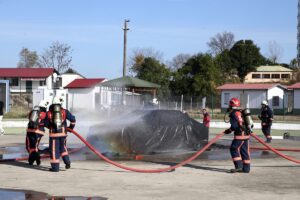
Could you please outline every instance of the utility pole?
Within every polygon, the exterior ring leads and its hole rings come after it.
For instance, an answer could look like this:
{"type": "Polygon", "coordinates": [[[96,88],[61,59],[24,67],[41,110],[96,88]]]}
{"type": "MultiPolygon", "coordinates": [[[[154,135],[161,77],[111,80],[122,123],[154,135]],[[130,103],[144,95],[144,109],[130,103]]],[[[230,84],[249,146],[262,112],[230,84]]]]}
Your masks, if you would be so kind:
{"type": "Polygon", "coordinates": [[[127,31],[130,29],[127,27],[127,23],[131,21],[127,19],[125,19],[124,24],[124,29],[123,27],[124,33],[124,43],[123,58],[123,77],[127,76],[126,75],[126,55],[127,39],[127,31]]]}

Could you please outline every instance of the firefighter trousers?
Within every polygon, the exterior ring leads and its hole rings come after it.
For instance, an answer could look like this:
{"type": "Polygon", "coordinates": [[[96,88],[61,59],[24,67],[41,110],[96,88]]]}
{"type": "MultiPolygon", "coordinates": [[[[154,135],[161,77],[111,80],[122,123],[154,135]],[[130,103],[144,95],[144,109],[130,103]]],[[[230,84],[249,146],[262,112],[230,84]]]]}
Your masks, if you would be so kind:
{"type": "Polygon", "coordinates": [[[65,164],[66,165],[70,165],[70,161],[66,145],[66,136],[64,137],[50,137],[49,139],[50,157],[51,161],[50,159],[51,167],[52,171],[59,171],[60,158],[61,156],[65,164]]]}
{"type": "Polygon", "coordinates": [[[240,140],[234,139],[232,142],[230,149],[231,154],[233,162],[236,169],[244,169],[242,170],[246,173],[249,173],[250,171],[250,156],[249,141],[248,139],[244,140],[240,140]]]}
{"type": "Polygon", "coordinates": [[[38,151],[38,147],[41,139],[43,135],[38,134],[33,132],[27,132],[26,139],[26,149],[29,154],[28,162],[32,165],[34,161],[40,162],[40,155],[38,151]]]}

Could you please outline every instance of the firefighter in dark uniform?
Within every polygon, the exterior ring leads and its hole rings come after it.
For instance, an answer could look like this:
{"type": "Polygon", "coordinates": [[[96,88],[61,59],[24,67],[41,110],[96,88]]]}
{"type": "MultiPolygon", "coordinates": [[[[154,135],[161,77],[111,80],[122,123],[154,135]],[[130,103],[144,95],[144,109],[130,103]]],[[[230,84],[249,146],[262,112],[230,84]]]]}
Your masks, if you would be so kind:
{"type": "Polygon", "coordinates": [[[261,123],[262,131],[265,137],[266,137],[266,141],[267,143],[271,143],[272,138],[271,135],[271,129],[273,118],[273,112],[269,106],[267,101],[262,101],[261,106],[261,114],[262,115],[258,116],[261,121],[261,123]]]}
{"type": "Polygon", "coordinates": [[[240,101],[236,98],[232,98],[229,103],[229,107],[228,109],[230,120],[231,127],[224,132],[225,134],[229,134],[234,131],[234,138],[231,145],[230,149],[231,157],[232,157],[235,168],[236,169],[232,169],[228,172],[233,173],[239,172],[244,173],[249,173],[250,171],[250,157],[249,144],[250,132],[246,131],[245,132],[244,123],[244,119],[243,119],[241,110],[239,109],[240,105],[240,101]]]}
{"type": "Polygon", "coordinates": [[[43,136],[45,132],[45,121],[48,103],[47,101],[42,100],[39,104],[39,106],[35,106],[33,110],[29,113],[29,120],[27,128],[26,143],[26,148],[29,154],[29,158],[28,159],[29,165],[33,165],[34,161],[36,161],[36,164],[39,165],[41,164],[40,155],[38,151],[38,147],[41,139],[43,136]]]}
{"type": "Polygon", "coordinates": [[[57,172],[59,171],[60,156],[63,160],[65,164],[65,168],[68,169],[71,167],[71,163],[69,157],[66,145],[67,130],[67,120],[71,122],[68,128],[74,129],[76,121],[74,116],[66,109],[62,108],[62,99],[55,97],[52,104],[49,108],[49,110],[47,113],[47,127],[49,127],[49,138],[50,160],[51,166],[50,171],[57,172]]]}

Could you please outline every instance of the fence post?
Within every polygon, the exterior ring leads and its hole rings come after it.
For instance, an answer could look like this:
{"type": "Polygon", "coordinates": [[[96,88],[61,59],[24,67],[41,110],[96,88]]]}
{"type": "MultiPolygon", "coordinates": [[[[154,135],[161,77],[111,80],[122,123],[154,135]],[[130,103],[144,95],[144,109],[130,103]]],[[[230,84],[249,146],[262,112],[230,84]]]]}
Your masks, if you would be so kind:
{"type": "Polygon", "coordinates": [[[182,113],[183,109],[183,95],[181,95],[181,109],[180,109],[182,113]]]}
{"type": "Polygon", "coordinates": [[[213,119],[214,111],[214,98],[212,93],[211,97],[211,101],[212,105],[211,104],[212,112],[212,117],[213,119]]]}

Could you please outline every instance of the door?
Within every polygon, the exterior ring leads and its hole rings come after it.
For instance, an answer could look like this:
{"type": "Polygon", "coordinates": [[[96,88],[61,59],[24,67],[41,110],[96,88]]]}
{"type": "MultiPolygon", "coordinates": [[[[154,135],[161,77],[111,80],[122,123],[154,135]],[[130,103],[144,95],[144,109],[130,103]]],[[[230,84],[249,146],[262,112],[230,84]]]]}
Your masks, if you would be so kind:
{"type": "Polygon", "coordinates": [[[26,81],[26,92],[32,92],[32,81],[26,81]]]}

